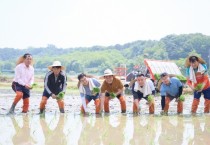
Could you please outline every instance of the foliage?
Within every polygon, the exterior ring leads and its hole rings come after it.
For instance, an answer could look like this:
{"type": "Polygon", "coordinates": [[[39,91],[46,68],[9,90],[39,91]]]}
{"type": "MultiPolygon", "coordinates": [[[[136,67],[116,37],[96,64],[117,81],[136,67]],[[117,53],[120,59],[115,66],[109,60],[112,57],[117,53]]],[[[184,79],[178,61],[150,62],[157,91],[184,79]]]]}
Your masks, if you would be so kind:
{"type": "Polygon", "coordinates": [[[185,73],[185,69],[184,64],[186,57],[193,54],[199,55],[209,64],[208,52],[210,48],[210,37],[199,33],[194,34],[169,35],[157,41],[152,40],[144,41],[141,40],[128,43],[122,45],[118,44],[111,46],[105,47],[101,46],[70,48],[62,49],[50,44],[46,47],[35,48],[31,47],[26,49],[4,48],[0,48],[0,70],[14,70],[15,65],[17,58],[26,53],[31,53],[33,56],[35,61],[34,66],[36,70],[40,70],[47,71],[47,66],[51,65],[53,61],[57,60],[61,61],[66,68],[66,72],[73,72],[77,73],[81,72],[98,74],[102,74],[104,70],[108,68],[113,69],[121,64],[126,64],[128,72],[132,71],[134,65],[144,65],[143,59],[171,60],[176,62],[180,69],[183,74],[185,73]]]}

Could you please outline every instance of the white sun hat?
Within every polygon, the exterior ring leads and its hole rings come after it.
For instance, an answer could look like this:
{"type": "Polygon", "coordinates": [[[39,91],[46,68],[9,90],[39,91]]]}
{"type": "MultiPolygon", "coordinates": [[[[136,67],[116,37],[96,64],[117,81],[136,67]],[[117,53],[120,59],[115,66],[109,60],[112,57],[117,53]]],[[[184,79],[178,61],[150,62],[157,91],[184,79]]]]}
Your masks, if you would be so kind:
{"type": "Polygon", "coordinates": [[[57,66],[62,68],[60,69],[63,70],[66,68],[62,66],[60,61],[54,61],[52,65],[47,67],[49,68],[47,69],[52,70],[52,68],[57,66]]]}
{"type": "Polygon", "coordinates": [[[105,76],[116,75],[114,74],[113,73],[110,69],[107,69],[104,71],[104,75],[102,76],[105,76]]]}

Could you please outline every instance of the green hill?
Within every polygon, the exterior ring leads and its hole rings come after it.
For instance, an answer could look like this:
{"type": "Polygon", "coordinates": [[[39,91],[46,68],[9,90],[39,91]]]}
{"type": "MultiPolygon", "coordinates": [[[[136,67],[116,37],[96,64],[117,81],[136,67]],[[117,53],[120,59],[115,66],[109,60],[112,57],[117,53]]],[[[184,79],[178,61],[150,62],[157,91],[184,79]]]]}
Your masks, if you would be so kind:
{"type": "Polygon", "coordinates": [[[100,46],[72,48],[58,48],[53,45],[49,45],[44,48],[33,48],[31,47],[27,49],[3,48],[0,48],[0,70],[13,70],[17,58],[27,52],[31,53],[34,57],[35,63],[34,67],[38,70],[42,70],[46,71],[46,67],[51,64],[55,60],[60,60],[66,68],[68,72],[84,72],[101,74],[106,68],[113,68],[121,64],[125,64],[129,70],[132,70],[133,66],[139,64],[143,64],[143,59],[146,58],[150,59],[167,60],[174,60],[182,69],[184,72],[184,61],[187,56],[191,54],[198,54],[203,57],[206,62],[209,63],[209,59],[208,57],[210,49],[210,37],[199,33],[194,34],[170,35],[163,38],[158,41],[154,40],[140,40],[128,43],[122,45],[118,44],[111,46],[100,46]]]}

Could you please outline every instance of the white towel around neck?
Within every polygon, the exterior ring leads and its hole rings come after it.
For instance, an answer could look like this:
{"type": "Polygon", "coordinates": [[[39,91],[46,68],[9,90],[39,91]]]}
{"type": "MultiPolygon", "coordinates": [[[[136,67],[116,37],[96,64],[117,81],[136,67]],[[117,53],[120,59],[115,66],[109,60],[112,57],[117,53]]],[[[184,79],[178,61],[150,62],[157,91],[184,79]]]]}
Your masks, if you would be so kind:
{"type": "MultiPolygon", "coordinates": [[[[194,83],[197,83],[196,76],[194,70],[192,66],[190,66],[189,75],[190,80],[194,83]]],[[[203,66],[203,65],[199,63],[198,67],[198,71],[196,72],[200,72],[202,75],[206,70],[203,66]]]]}
{"type": "Polygon", "coordinates": [[[150,80],[146,79],[145,83],[143,87],[140,87],[138,82],[136,80],[135,84],[134,89],[135,92],[139,91],[143,93],[143,96],[146,97],[148,95],[152,94],[152,90],[149,83],[150,80]]]}
{"type": "MultiPolygon", "coordinates": [[[[93,81],[94,80],[90,78],[86,78],[89,80],[89,87],[92,92],[93,88],[95,88],[96,87],[93,81]]],[[[79,89],[80,93],[86,94],[86,92],[84,87],[81,82],[80,85],[79,89]]]]}

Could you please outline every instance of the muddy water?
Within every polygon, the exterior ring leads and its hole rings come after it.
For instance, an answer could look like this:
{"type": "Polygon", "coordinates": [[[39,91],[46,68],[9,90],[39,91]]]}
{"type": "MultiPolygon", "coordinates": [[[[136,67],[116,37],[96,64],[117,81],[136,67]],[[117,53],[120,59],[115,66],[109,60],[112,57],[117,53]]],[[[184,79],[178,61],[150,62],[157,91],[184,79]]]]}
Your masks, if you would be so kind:
{"type": "Polygon", "coordinates": [[[30,101],[30,112],[26,114],[19,113],[21,112],[22,101],[18,104],[15,110],[16,114],[11,116],[5,115],[9,108],[12,102],[14,94],[8,92],[4,94],[0,94],[0,139],[0,144],[8,145],[13,144],[32,144],[63,145],[67,144],[72,145],[77,145],[75,144],[84,145],[119,145],[123,144],[146,145],[191,145],[210,145],[210,114],[203,114],[203,99],[201,99],[201,104],[199,107],[197,115],[193,116],[189,113],[192,100],[191,95],[187,98],[184,104],[184,114],[180,116],[175,115],[177,102],[173,101],[171,103],[169,116],[163,116],[159,115],[160,109],[160,97],[155,98],[156,106],[155,115],[148,115],[148,107],[145,101],[141,101],[142,110],[140,115],[134,115],[130,113],[132,109],[132,97],[127,95],[126,100],[128,108],[127,114],[123,114],[119,113],[119,103],[116,98],[110,102],[111,114],[94,115],[94,104],[92,101],[88,106],[90,114],[88,115],[80,115],[79,111],[81,102],[79,96],[66,96],[65,101],[65,106],[66,114],[60,114],[57,107],[56,101],[52,99],[49,99],[47,106],[46,112],[44,116],[37,115],[39,109],[40,95],[33,94],[30,101]]]}

